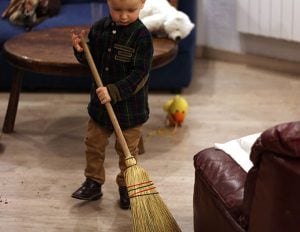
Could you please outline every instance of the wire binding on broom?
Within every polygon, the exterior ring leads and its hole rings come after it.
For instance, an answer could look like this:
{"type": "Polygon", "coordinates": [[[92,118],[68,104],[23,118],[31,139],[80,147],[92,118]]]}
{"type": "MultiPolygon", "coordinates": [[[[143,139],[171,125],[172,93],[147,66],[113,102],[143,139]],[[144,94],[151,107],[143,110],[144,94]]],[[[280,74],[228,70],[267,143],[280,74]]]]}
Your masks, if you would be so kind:
{"type": "Polygon", "coordinates": [[[144,192],[149,191],[156,189],[156,188],[151,180],[149,181],[137,184],[132,185],[127,187],[129,196],[130,198],[140,196],[150,195],[154,194],[158,194],[158,192],[157,191],[148,193],[144,193],[144,192]],[[132,193],[133,192],[135,193],[132,193]],[[144,194],[141,194],[142,193],[144,194]]]}
{"type": "Polygon", "coordinates": [[[136,161],[135,157],[131,156],[128,157],[123,160],[125,160],[126,168],[127,169],[131,167],[136,165],[137,164],[136,161]]]}

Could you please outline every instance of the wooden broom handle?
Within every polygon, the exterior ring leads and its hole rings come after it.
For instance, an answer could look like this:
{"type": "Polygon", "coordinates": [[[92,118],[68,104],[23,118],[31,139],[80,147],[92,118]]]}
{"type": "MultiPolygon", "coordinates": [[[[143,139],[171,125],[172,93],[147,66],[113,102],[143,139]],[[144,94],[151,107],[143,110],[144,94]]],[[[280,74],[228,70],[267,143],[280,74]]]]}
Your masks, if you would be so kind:
{"type": "MultiPolygon", "coordinates": [[[[112,123],[118,140],[124,153],[126,158],[128,158],[132,156],[129,149],[121,129],[117,119],[110,102],[104,103],[109,116],[112,123]]],[[[103,87],[103,84],[100,76],[98,72],[88,46],[84,37],[82,35],[81,38],[81,44],[84,50],[85,56],[87,60],[92,73],[94,79],[98,87],[103,87]]]]}

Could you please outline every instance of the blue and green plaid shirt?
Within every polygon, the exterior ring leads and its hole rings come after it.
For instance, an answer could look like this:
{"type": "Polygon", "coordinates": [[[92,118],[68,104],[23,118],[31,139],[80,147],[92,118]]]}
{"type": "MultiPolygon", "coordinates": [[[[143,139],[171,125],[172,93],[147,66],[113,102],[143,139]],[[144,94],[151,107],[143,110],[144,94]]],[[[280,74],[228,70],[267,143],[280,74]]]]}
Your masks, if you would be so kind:
{"type": "MultiPolygon", "coordinates": [[[[112,21],[111,17],[105,17],[92,26],[88,35],[89,42],[88,43],[94,60],[104,86],[106,86],[112,99],[112,105],[119,123],[122,129],[130,128],[146,122],[149,117],[148,94],[148,79],[153,57],[153,46],[151,34],[139,19],[127,26],[118,26],[112,21]]],[[[104,105],[100,103],[95,91],[97,85],[93,82],[88,110],[90,117],[100,125],[109,129],[113,129],[110,119],[104,105]]],[[[83,53],[74,52],[80,63],[87,63],[83,53]]]]}

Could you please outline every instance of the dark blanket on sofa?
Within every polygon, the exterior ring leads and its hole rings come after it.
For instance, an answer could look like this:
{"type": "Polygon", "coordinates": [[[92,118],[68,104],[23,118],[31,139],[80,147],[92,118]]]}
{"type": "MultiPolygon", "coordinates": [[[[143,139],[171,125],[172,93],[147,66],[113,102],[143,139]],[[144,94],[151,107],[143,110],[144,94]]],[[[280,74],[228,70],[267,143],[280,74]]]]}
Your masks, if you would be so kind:
{"type": "Polygon", "coordinates": [[[5,19],[6,18],[12,23],[18,25],[23,26],[31,31],[31,28],[48,18],[58,14],[60,6],[61,5],[60,0],[11,0],[7,7],[2,14],[1,17],[5,19]]]}

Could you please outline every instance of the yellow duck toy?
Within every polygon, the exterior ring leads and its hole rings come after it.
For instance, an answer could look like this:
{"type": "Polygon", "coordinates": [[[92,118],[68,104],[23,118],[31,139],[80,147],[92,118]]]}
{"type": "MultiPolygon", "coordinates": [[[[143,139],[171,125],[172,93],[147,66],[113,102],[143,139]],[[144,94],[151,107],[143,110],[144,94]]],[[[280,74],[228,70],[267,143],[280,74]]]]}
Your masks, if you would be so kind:
{"type": "Polygon", "coordinates": [[[182,97],[178,95],[177,94],[174,98],[166,102],[163,107],[164,111],[168,112],[167,113],[167,122],[168,126],[181,126],[183,122],[185,119],[189,107],[187,101],[182,97]]]}
{"type": "Polygon", "coordinates": [[[156,130],[149,133],[148,134],[146,138],[150,138],[156,135],[173,135],[176,133],[178,125],[179,126],[181,126],[185,119],[189,107],[187,101],[182,97],[178,95],[175,96],[175,97],[165,103],[163,106],[164,111],[167,112],[166,120],[166,124],[168,127],[172,127],[170,131],[170,128],[161,128],[156,130]]]}

